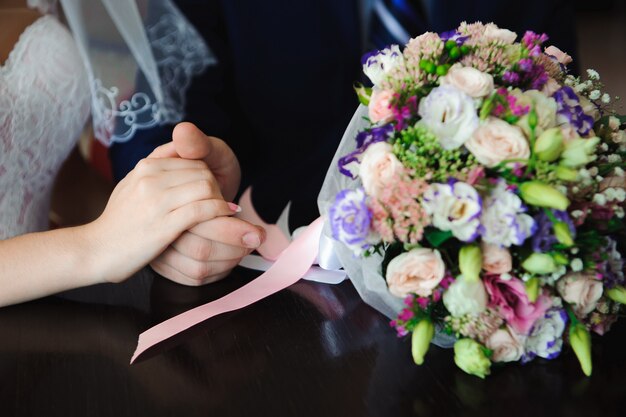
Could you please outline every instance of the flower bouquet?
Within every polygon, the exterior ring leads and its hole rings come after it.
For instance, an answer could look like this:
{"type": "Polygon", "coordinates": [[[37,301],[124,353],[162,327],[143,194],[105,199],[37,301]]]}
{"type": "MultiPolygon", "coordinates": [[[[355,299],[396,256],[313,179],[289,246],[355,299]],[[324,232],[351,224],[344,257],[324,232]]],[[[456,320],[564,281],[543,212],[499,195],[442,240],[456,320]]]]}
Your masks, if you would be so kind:
{"type": "Polygon", "coordinates": [[[622,259],[617,247],[624,225],[626,133],[624,123],[608,106],[614,99],[603,91],[598,73],[589,69],[584,78],[568,75],[569,56],[554,46],[544,47],[547,36],[527,31],[518,43],[516,34],[493,24],[463,23],[455,30],[442,34],[426,33],[409,41],[403,51],[396,45],[363,56],[363,69],[374,87],[355,86],[361,103],[343,139],[319,197],[320,211],[327,214],[326,233],[336,239],[335,251],[365,301],[389,316],[399,336],[411,335],[414,362],[421,364],[431,342],[454,347],[456,364],[465,372],[485,378],[493,363],[557,358],[566,343],[572,347],[586,376],[591,374],[591,332],[603,335],[615,320],[626,297],[622,259]]]}

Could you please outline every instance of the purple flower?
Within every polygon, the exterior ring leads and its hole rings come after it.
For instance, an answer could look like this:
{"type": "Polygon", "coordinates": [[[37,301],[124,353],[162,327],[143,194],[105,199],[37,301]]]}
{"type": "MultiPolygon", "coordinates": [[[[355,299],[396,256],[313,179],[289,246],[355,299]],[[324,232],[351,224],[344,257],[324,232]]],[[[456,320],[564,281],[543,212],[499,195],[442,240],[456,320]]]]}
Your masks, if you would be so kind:
{"type": "Polygon", "coordinates": [[[561,351],[563,343],[562,336],[568,321],[568,316],[564,309],[552,308],[546,312],[543,318],[538,319],[534,324],[527,339],[525,348],[526,352],[522,358],[522,362],[526,363],[538,356],[549,360],[558,357],[561,351]]]}
{"type": "Polygon", "coordinates": [[[592,116],[585,114],[581,105],[578,97],[572,88],[568,86],[564,86],[553,94],[553,98],[557,101],[557,109],[558,121],[562,123],[565,122],[569,123],[575,127],[581,136],[586,136],[593,126],[594,120],[592,116]]]}
{"type": "Polygon", "coordinates": [[[607,244],[603,249],[602,253],[606,256],[606,259],[596,265],[597,271],[602,277],[605,288],[612,288],[618,285],[624,285],[625,281],[624,273],[623,269],[624,265],[621,254],[617,249],[617,242],[611,238],[607,237],[607,244]]]}
{"type": "Polygon", "coordinates": [[[541,45],[549,39],[546,34],[538,34],[534,32],[530,31],[526,31],[522,39],[522,42],[529,52],[529,56],[539,56],[541,53],[541,45]]]}
{"type": "MultiPolygon", "coordinates": [[[[554,234],[553,225],[552,221],[544,211],[540,211],[535,217],[535,221],[537,225],[537,229],[532,238],[532,245],[533,251],[542,253],[549,252],[554,244],[557,243],[557,239],[554,234]]],[[[555,218],[567,224],[572,238],[574,239],[576,235],[576,230],[573,222],[566,211],[552,210],[555,218]]]]}
{"type": "Polygon", "coordinates": [[[370,235],[370,227],[372,219],[372,214],[366,204],[366,196],[363,189],[359,188],[354,190],[344,190],[338,193],[335,200],[329,211],[329,219],[333,237],[347,246],[357,255],[363,254],[361,253],[370,247],[369,239],[370,235]]]}
{"type": "Polygon", "coordinates": [[[448,42],[446,41],[451,40],[455,41],[458,46],[464,45],[465,41],[470,37],[468,36],[463,36],[462,34],[455,30],[450,30],[439,34],[439,36],[443,42],[448,42]]]}
{"type": "Polygon", "coordinates": [[[387,141],[393,133],[393,126],[389,124],[359,132],[356,137],[357,146],[356,150],[342,157],[338,161],[338,167],[340,172],[352,179],[357,178],[347,167],[350,163],[358,161],[358,156],[360,155],[371,145],[378,142],[387,141]]]}

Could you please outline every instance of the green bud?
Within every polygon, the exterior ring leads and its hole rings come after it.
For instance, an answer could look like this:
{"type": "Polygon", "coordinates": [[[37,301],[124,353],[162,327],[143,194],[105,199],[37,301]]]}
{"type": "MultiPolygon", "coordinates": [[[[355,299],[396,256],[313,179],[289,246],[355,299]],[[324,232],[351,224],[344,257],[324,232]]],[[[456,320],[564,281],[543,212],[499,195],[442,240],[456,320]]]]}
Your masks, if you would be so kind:
{"type": "Polygon", "coordinates": [[[470,52],[470,48],[466,45],[462,45],[460,48],[462,54],[465,55],[469,53],[470,52]]]}
{"type": "Polygon", "coordinates": [[[570,343],[580,363],[583,373],[587,376],[591,376],[592,370],[591,345],[591,337],[588,331],[584,325],[578,322],[574,324],[570,325],[569,338],[570,336],[570,343]]]}
{"type": "Polygon", "coordinates": [[[360,103],[368,107],[371,96],[372,90],[372,89],[364,86],[364,85],[360,83],[356,83],[353,87],[356,93],[360,103]]]}
{"type": "Polygon", "coordinates": [[[420,321],[416,326],[412,334],[412,354],[414,361],[417,365],[422,365],[424,361],[424,357],[428,350],[432,339],[434,336],[435,330],[433,324],[430,319],[427,318],[420,321]]]}
{"type": "Polygon", "coordinates": [[[436,66],[435,65],[432,61],[424,59],[422,59],[419,64],[419,67],[426,72],[430,74],[434,74],[436,70],[436,66]]]}
{"type": "Polygon", "coordinates": [[[559,243],[563,244],[567,247],[570,247],[574,245],[574,243],[568,224],[564,222],[560,221],[553,225],[555,236],[559,243]]]}
{"type": "Polygon", "coordinates": [[[539,137],[535,143],[534,150],[538,158],[543,161],[550,162],[555,161],[561,154],[564,148],[563,137],[560,128],[555,127],[544,131],[539,137]]]}
{"type": "Polygon", "coordinates": [[[445,65],[438,65],[436,68],[436,74],[440,76],[444,76],[446,75],[448,71],[448,67],[445,65]]]}
{"type": "Polygon", "coordinates": [[[552,208],[563,211],[566,210],[570,203],[566,196],[559,191],[552,187],[539,181],[529,181],[522,184],[519,188],[522,199],[528,204],[539,207],[552,208]]]}
{"type": "Polygon", "coordinates": [[[457,366],[462,370],[467,373],[484,379],[486,375],[490,374],[491,361],[485,354],[486,349],[480,344],[472,339],[465,338],[457,341],[454,346],[454,359],[457,366]]]}
{"type": "Polygon", "coordinates": [[[537,114],[534,108],[532,108],[528,114],[528,125],[531,130],[534,130],[536,127],[538,123],[538,119],[537,114]]]}
{"type": "Polygon", "coordinates": [[[561,265],[565,266],[569,265],[570,262],[567,256],[561,252],[554,252],[556,253],[552,253],[552,256],[557,265],[561,265]]]}
{"type": "Polygon", "coordinates": [[[450,50],[455,47],[457,46],[456,41],[452,40],[447,40],[445,44],[445,48],[446,50],[450,50]]]}
{"type": "Polygon", "coordinates": [[[624,288],[624,287],[619,285],[606,291],[606,295],[612,300],[621,304],[626,304],[626,288],[624,288]]]}
{"type": "Polygon", "coordinates": [[[493,95],[488,98],[484,100],[479,113],[479,116],[481,120],[485,120],[491,113],[494,107],[494,97],[493,95]]]}
{"type": "Polygon", "coordinates": [[[595,160],[596,156],[595,154],[597,145],[601,141],[597,136],[592,138],[577,138],[565,144],[565,148],[561,155],[561,164],[570,168],[575,168],[583,166],[595,160]]]}
{"type": "Polygon", "coordinates": [[[563,181],[573,182],[578,180],[578,171],[561,165],[560,165],[556,168],[555,173],[557,178],[563,181]]]}
{"type": "Polygon", "coordinates": [[[533,253],[527,258],[522,262],[521,266],[527,271],[534,274],[540,274],[540,275],[552,273],[556,271],[557,267],[556,263],[552,256],[542,253],[538,253],[533,253]]]}
{"type": "Polygon", "coordinates": [[[461,55],[461,51],[459,47],[455,46],[449,52],[449,54],[450,58],[455,60],[459,58],[461,55]]]}
{"type": "Polygon", "coordinates": [[[482,266],[482,253],[480,247],[477,245],[465,245],[459,252],[459,267],[464,279],[471,282],[475,282],[479,280],[479,276],[482,266]]]}
{"type": "Polygon", "coordinates": [[[535,277],[534,277],[529,279],[529,280],[525,282],[525,288],[528,299],[531,303],[533,303],[537,300],[539,293],[539,279],[535,277]]]}

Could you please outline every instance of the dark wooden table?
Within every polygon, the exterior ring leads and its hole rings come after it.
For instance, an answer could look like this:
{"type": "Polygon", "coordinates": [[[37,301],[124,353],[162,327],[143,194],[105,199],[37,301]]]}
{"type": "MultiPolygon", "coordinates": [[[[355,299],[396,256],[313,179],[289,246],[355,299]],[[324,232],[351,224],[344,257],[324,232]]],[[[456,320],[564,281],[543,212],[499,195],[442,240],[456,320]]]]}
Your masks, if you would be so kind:
{"type": "Polygon", "coordinates": [[[0,415],[49,417],[142,416],[458,416],[626,416],[626,326],[620,323],[605,337],[594,340],[594,377],[584,379],[570,350],[553,362],[542,361],[493,369],[493,375],[485,381],[467,375],[455,368],[451,351],[432,347],[424,367],[412,365],[409,341],[397,339],[386,318],[363,303],[349,282],[333,286],[302,281],[284,291],[243,310],[220,316],[149,352],[139,364],[128,365],[139,333],[164,319],[221,296],[251,279],[256,273],[238,268],[226,281],[201,288],[189,288],[172,284],[146,269],[124,285],[99,286],[0,310],[0,415]]]}

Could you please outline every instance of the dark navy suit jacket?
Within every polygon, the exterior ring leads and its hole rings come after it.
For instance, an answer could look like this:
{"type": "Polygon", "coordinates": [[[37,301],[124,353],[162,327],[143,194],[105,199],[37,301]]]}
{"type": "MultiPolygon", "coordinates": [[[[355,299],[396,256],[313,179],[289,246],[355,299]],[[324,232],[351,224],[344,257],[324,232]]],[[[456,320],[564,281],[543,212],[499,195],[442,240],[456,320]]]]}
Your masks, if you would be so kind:
{"type": "MultiPolygon", "coordinates": [[[[177,0],[179,7],[196,27],[217,56],[219,63],[194,80],[187,94],[186,119],[196,124],[207,134],[222,138],[233,148],[241,163],[243,174],[242,188],[253,184],[254,204],[267,221],[274,222],[288,201],[292,201],[291,226],[304,225],[317,216],[316,198],[333,155],[350,118],[358,104],[351,85],[361,79],[360,59],[364,43],[360,10],[363,0],[209,0],[177,0]]],[[[568,8],[567,1],[555,0],[498,1],[438,0],[423,12],[430,22],[430,30],[443,31],[456,27],[460,20],[492,21],[521,32],[522,28],[561,33],[574,29],[571,17],[561,10],[568,8]]],[[[132,141],[112,146],[110,153],[115,177],[119,180],[157,146],[170,140],[172,125],[137,132],[132,141]]]]}

